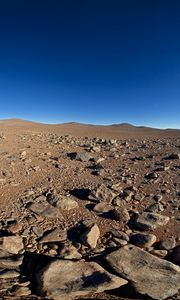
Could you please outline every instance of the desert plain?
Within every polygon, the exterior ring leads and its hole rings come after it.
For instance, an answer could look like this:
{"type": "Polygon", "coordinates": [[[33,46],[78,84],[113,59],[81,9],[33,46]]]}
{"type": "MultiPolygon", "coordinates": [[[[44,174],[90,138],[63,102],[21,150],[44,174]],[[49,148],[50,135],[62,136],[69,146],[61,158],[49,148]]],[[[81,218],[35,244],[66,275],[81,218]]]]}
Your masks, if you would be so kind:
{"type": "Polygon", "coordinates": [[[86,125],[75,123],[56,125],[40,124],[16,119],[0,121],[0,299],[45,299],[49,300],[78,299],[116,299],[120,300],[141,299],[180,299],[178,291],[180,286],[180,130],[164,130],[142,127],[137,127],[127,124],[104,126],[86,125]]]}

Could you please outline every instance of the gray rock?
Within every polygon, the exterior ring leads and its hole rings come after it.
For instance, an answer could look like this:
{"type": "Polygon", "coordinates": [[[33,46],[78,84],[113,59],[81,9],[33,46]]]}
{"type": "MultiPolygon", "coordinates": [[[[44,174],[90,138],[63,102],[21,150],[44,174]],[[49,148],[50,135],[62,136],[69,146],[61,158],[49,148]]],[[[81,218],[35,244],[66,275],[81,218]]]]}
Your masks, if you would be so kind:
{"type": "Polygon", "coordinates": [[[156,241],[156,236],[152,234],[136,233],[138,234],[133,234],[130,238],[130,243],[139,247],[144,248],[148,248],[152,246],[156,241]]]}
{"type": "Polygon", "coordinates": [[[125,206],[121,205],[118,207],[117,207],[113,210],[113,214],[114,214],[116,220],[123,223],[127,223],[130,219],[130,216],[127,209],[126,210],[125,206]]]}
{"type": "Polygon", "coordinates": [[[112,201],[117,195],[110,189],[103,184],[102,185],[101,184],[97,190],[96,189],[95,197],[100,201],[104,201],[110,204],[112,201]]]}
{"type": "Polygon", "coordinates": [[[66,230],[62,230],[58,228],[56,228],[51,231],[46,233],[39,239],[39,243],[43,243],[56,242],[61,242],[65,240],[66,240],[67,236],[67,232],[66,230]]]}
{"type": "Polygon", "coordinates": [[[47,266],[38,273],[36,277],[38,284],[39,293],[44,296],[51,299],[55,300],[68,299],[73,299],[77,296],[79,297],[87,295],[90,293],[98,293],[102,292],[106,290],[111,290],[119,287],[127,283],[127,281],[123,279],[109,273],[96,263],[94,262],[76,261],[76,262],[65,260],[55,260],[47,265],[47,266]]]}
{"type": "Polygon", "coordinates": [[[176,241],[175,238],[169,238],[160,242],[159,249],[164,250],[169,250],[173,249],[176,245],[176,241]]]}
{"type": "Polygon", "coordinates": [[[167,224],[169,220],[169,217],[167,216],[162,215],[155,213],[143,212],[143,213],[138,215],[135,221],[136,226],[140,229],[143,230],[153,230],[157,228],[158,226],[162,226],[167,224]]]}
{"type": "Polygon", "coordinates": [[[79,206],[78,205],[77,201],[74,201],[76,200],[69,198],[71,197],[67,197],[63,196],[65,197],[59,197],[58,202],[57,200],[56,207],[58,207],[60,209],[70,211],[68,210],[75,209],[79,206]]]}
{"type": "Polygon", "coordinates": [[[177,266],[167,261],[161,259],[135,246],[128,245],[123,247],[118,250],[111,253],[106,256],[106,260],[115,271],[121,276],[129,281],[131,285],[135,288],[137,292],[151,297],[155,299],[165,299],[172,296],[178,292],[180,280],[180,267],[177,266]]]}
{"type": "Polygon", "coordinates": [[[109,212],[112,208],[110,205],[104,202],[99,202],[101,203],[96,204],[93,209],[93,211],[97,212],[98,213],[104,213],[109,212]]]}
{"type": "Polygon", "coordinates": [[[115,230],[115,229],[111,231],[111,233],[114,237],[124,240],[128,242],[129,241],[129,237],[128,234],[124,233],[126,232],[115,230]]]}
{"type": "Polygon", "coordinates": [[[147,212],[157,212],[165,210],[163,209],[163,205],[160,203],[154,203],[152,204],[148,207],[146,209],[147,212]]]}
{"type": "Polygon", "coordinates": [[[56,208],[46,202],[42,203],[29,203],[27,207],[28,207],[28,209],[35,213],[43,216],[47,218],[56,218],[63,219],[63,217],[60,211],[56,208]]]}
{"type": "Polygon", "coordinates": [[[73,152],[75,153],[71,153],[68,155],[72,158],[71,159],[78,161],[84,162],[88,162],[92,157],[92,155],[90,153],[86,152],[73,152]]]}

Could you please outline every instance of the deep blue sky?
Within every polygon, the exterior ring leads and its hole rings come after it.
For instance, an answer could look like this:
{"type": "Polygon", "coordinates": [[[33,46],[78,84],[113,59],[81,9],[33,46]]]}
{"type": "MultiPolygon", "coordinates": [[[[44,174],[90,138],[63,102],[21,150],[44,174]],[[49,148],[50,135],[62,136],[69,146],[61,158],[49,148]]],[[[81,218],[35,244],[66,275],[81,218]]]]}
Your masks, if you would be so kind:
{"type": "Polygon", "coordinates": [[[0,118],[16,117],[47,122],[58,122],[73,121],[102,124],[128,122],[139,125],[148,125],[162,127],[180,127],[180,0],[50,0],[5,0],[0,2],[0,118]]]}

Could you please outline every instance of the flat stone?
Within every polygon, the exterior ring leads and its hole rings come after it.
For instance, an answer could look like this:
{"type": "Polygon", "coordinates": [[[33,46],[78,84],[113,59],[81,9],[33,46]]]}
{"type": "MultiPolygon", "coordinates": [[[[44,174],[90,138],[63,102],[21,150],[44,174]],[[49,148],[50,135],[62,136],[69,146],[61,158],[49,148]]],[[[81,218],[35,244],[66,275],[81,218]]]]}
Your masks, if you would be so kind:
{"type": "Polygon", "coordinates": [[[94,206],[93,211],[97,212],[98,213],[104,213],[109,212],[112,208],[110,205],[104,202],[99,202],[101,203],[98,203],[94,206]]]}
{"type": "Polygon", "coordinates": [[[19,257],[21,258],[4,258],[2,259],[1,257],[0,262],[0,266],[6,268],[10,267],[13,268],[19,267],[22,263],[23,259],[23,257],[19,257]]]}
{"type": "Polygon", "coordinates": [[[130,238],[130,243],[139,247],[144,248],[148,248],[152,246],[156,241],[156,236],[152,234],[136,233],[138,234],[133,234],[130,238]]]}
{"type": "Polygon", "coordinates": [[[67,236],[67,232],[66,230],[62,230],[58,228],[56,228],[51,231],[46,233],[44,233],[43,238],[42,236],[39,240],[39,243],[43,243],[56,242],[61,242],[65,240],[66,240],[67,236]]]}
{"type": "Polygon", "coordinates": [[[162,226],[167,224],[169,220],[169,217],[167,216],[162,215],[155,213],[143,212],[143,213],[138,215],[135,221],[136,226],[140,229],[143,230],[153,230],[157,228],[158,226],[162,226]]]}
{"type": "Polygon", "coordinates": [[[87,295],[90,293],[99,293],[108,290],[116,289],[123,285],[127,283],[127,281],[117,276],[111,274],[102,268],[101,266],[94,262],[76,261],[76,262],[65,260],[58,260],[56,259],[39,272],[36,277],[38,284],[38,289],[40,294],[48,298],[55,300],[70,299],[87,295]]]}
{"type": "Polygon", "coordinates": [[[166,250],[156,250],[154,249],[150,251],[150,253],[158,257],[163,258],[168,254],[168,251],[166,250]]]}
{"type": "Polygon", "coordinates": [[[117,230],[115,230],[115,229],[111,231],[111,233],[114,237],[124,240],[128,242],[129,241],[129,237],[128,234],[125,233],[125,232],[117,230]]]}
{"type": "Polygon", "coordinates": [[[155,299],[165,299],[172,296],[178,292],[180,280],[180,268],[172,263],[161,259],[135,246],[127,245],[111,253],[106,256],[106,260],[109,264],[113,270],[114,270],[121,276],[129,281],[131,285],[135,288],[137,292],[146,295],[155,299]]]}
{"type": "Polygon", "coordinates": [[[8,237],[4,237],[0,238],[0,250],[2,250],[6,252],[8,252],[12,254],[18,254],[20,251],[24,249],[23,239],[19,236],[6,236],[8,237]]]}
{"type": "Polygon", "coordinates": [[[39,215],[41,215],[47,218],[56,218],[63,219],[63,217],[60,211],[56,208],[49,204],[45,202],[46,203],[40,203],[36,202],[38,203],[32,203],[28,204],[28,209],[35,213],[39,215]]]}
{"type": "Polygon", "coordinates": [[[13,256],[13,254],[8,252],[1,249],[0,250],[0,258],[9,258],[13,256]]]}
{"type": "Polygon", "coordinates": [[[162,204],[158,202],[158,203],[151,204],[150,206],[146,208],[146,211],[149,212],[156,212],[163,211],[163,205],[162,204]]]}
{"type": "Polygon", "coordinates": [[[28,287],[18,286],[18,285],[14,287],[13,290],[13,296],[16,297],[23,297],[31,295],[31,291],[28,287]]]}
{"type": "Polygon", "coordinates": [[[0,279],[12,279],[16,278],[20,276],[19,272],[18,272],[14,270],[0,270],[0,279]]]}

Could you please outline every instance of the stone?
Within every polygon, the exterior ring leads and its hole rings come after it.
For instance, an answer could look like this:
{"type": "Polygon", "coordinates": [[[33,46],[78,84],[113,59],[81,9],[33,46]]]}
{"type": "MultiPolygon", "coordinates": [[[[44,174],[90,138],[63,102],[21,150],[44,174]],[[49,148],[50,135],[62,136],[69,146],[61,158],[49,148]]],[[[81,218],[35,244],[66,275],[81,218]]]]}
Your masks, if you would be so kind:
{"type": "Polygon", "coordinates": [[[0,250],[2,250],[8,252],[12,254],[17,254],[22,250],[24,249],[23,239],[19,236],[7,236],[5,237],[1,237],[0,240],[0,250]]]}
{"type": "Polygon", "coordinates": [[[22,229],[22,224],[19,222],[15,220],[15,221],[9,224],[8,224],[7,228],[8,232],[13,233],[11,234],[15,234],[21,231],[22,229]]]}
{"type": "Polygon", "coordinates": [[[85,162],[87,162],[92,159],[92,155],[90,153],[86,152],[73,152],[75,153],[70,153],[69,155],[71,159],[78,161],[85,162]]]}
{"type": "Polygon", "coordinates": [[[21,258],[1,258],[0,261],[0,267],[7,268],[15,268],[19,267],[22,263],[23,259],[23,257],[19,257],[21,258]]]}
{"type": "Polygon", "coordinates": [[[137,292],[148,296],[154,299],[165,299],[172,296],[178,292],[180,280],[180,267],[175,265],[172,263],[161,259],[135,246],[127,245],[111,253],[106,256],[106,260],[112,269],[118,274],[130,282],[137,292]]]}
{"type": "Polygon", "coordinates": [[[49,204],[45,202],[46,203],[31,203],[33,202],[29,203],[28,204],[27,208],[33,212],[44,217],[49,218],[56,218],[63,219],[63,217],[60,211],[56,208],[49,204]]]}
{"type": "Polygon", "coordinates": [[[157,179],[158,178],[158,174],[154,172],[150,173],[149,173],[145,175],[145,178],[148,179],[157,179]]]}
{"type": "Polygon", "coordinates": [[[163,209],[163,205],[160,203],[158,202],[156,203],[151,204],[149,207],[147,207],[145,211],[150,212],[157,212],[165,210],[163,209]]]}
{"type": "Polygon", "coordinates": [[[106,187],[106,185],[102,184],[102,186],[101,184],[97,190],[96,189],[95,197],[100,201],[104,201],[110,204],[112,201],[117,195],[115,193],[114,194],[112,190],[106,187]]]}
{"type": "Polygon", "coordinates": [[[121,205],[117,207],[112,211],[114,216],[116,220],[123,223],[127,223],[130,219],[130,216],[128,210],[124,207],[126,206],[121,205]]]}
{"type": "Polygon", "coordinates": [[[124,240],[128,242],[129,241],[129,237],[128,234],[125,233],[125,232],[117,230],[115,230],[115,229],[111,231],[111,233],[114,237],[124,240]]]}
{"type": "Polygon", "coordinates": [[[43,238],[42,236],[39,240],[39,243],[43,243],[56,242],[61,242],[66,240],[67,238],[67,232],[66,230],[62,230],[58,228],[57,228],[53,229],[53,230],[49,232],[49,231],[44,233],[43,238]]]}
{"type": "Polygon", "coordinates": [[[13,296],[16,297],[23,297],[23,296],[25,297],[31,295],[31,291],[28,287],[20,286],[16,285],[13,289],[13,296]]]}
{"type": "Polygon", "coordinates": [[[160,242],[159,249],[164,250],[169,250],[173,249],[176,245],[176,241],[175,238],[171,237],[173,238],[168,238],[160,242]]]}
{"type": "Polygon", "coordinates": [[[120,182],[117,183],[112,185],[111,188],[117,192],[121,192],[123,190],[122,185],[122,183],[120,182]]]}
{"type": "Polygon", "coordinates": [[[121,247],[126,245],[129,243],[127,241],[119,238],[114,237],[113,236],[112,241],[116,243],[116,245],[121,246],[121,247]]]}
{"type": "Polygon", "coordinates": [[[130,243],[139,247],[144,248],[148,248],[152,246],[156,241],[156,236],[152,234],[136,233],[137,234],[133,234],[130,238],[130,243]]]}
{"type": "Polygon", "coordinates": [[[63,245],[59,253],[59,256],[64,259],[71,259],[78,260],[82,258],[82,256],[78,251],[76,247],[74,246],[69,242],[70,243],[63,244],[63,245]]]}
{"type": "Polygon", "coordinates": [[[96,225],[98,224],[92,224],[92,225],[88,227],[80,237],[81,242],[86,246],[87,246],[93,249],[96,248],[97,242],[100,236],[100,231],[98,226],[96,225]]]}
{"type": "Polygon", "coordinates": [[[127,281],[123,279],[109,273],[101,267],[101,266],[94,262],[77,261],[59,260],[56,259],[48,264],[44,269],[40,270],[36,277],[38,284],[38,290],[41,295],[54,300],[69,299],[73,299],[77,296],[79,297],[87,295],[90,293],[99,293],[107,290],[111,290],[119,287],[127,283],[127,281]]]}
{"type": "Polygon", "coordinates": [[[153,195],[155,196],[153,197],[155,201],[160,202],[161,201],[163,197],[162,194],[155,194],[157,195],[153,195]]]}
{"type": "Polygon", "coordinates": [[[112,208],[110,205],[104,202],[99,202],[101,203],[98,203],[94,206],[93,211],[97,212],[98,213],[104,213],[109,212],[112,208]]]}
{"type": "Polygon", "coordinates": [[[135,224],[139,229],[144,230],[153,230],[157,228],[158,226],[162,226],[167,224],[169,220],[169,217],[167,216],[161,215],[156,213],[144,212],[143,213],[138,215],[135,221],[135,224]]]}
{"type": "Polygon", "coordinates": [[[168,254],[168,251],[166,250],[159,250],[153,249],[149,252],[152,254],[158,257],[163,258],[168,254]]]}
{"type": "Polygon", "coordinates": [[[67,197],[63,196],[65,197],[60,197],[57,202],[56,204],[56,208],[57,207],[60,209],[69,211],[69,210],[78,208],[78,204],[76,200],[75,202],[75,200],[70,198],[71,197],[67,197]]]}
{"type": "Polygon", "coordinates": [[[18,278],[20,276],[19,272],[18,272],[14,270],[0,270],[0,279],[9,279],[18,278]]]}

